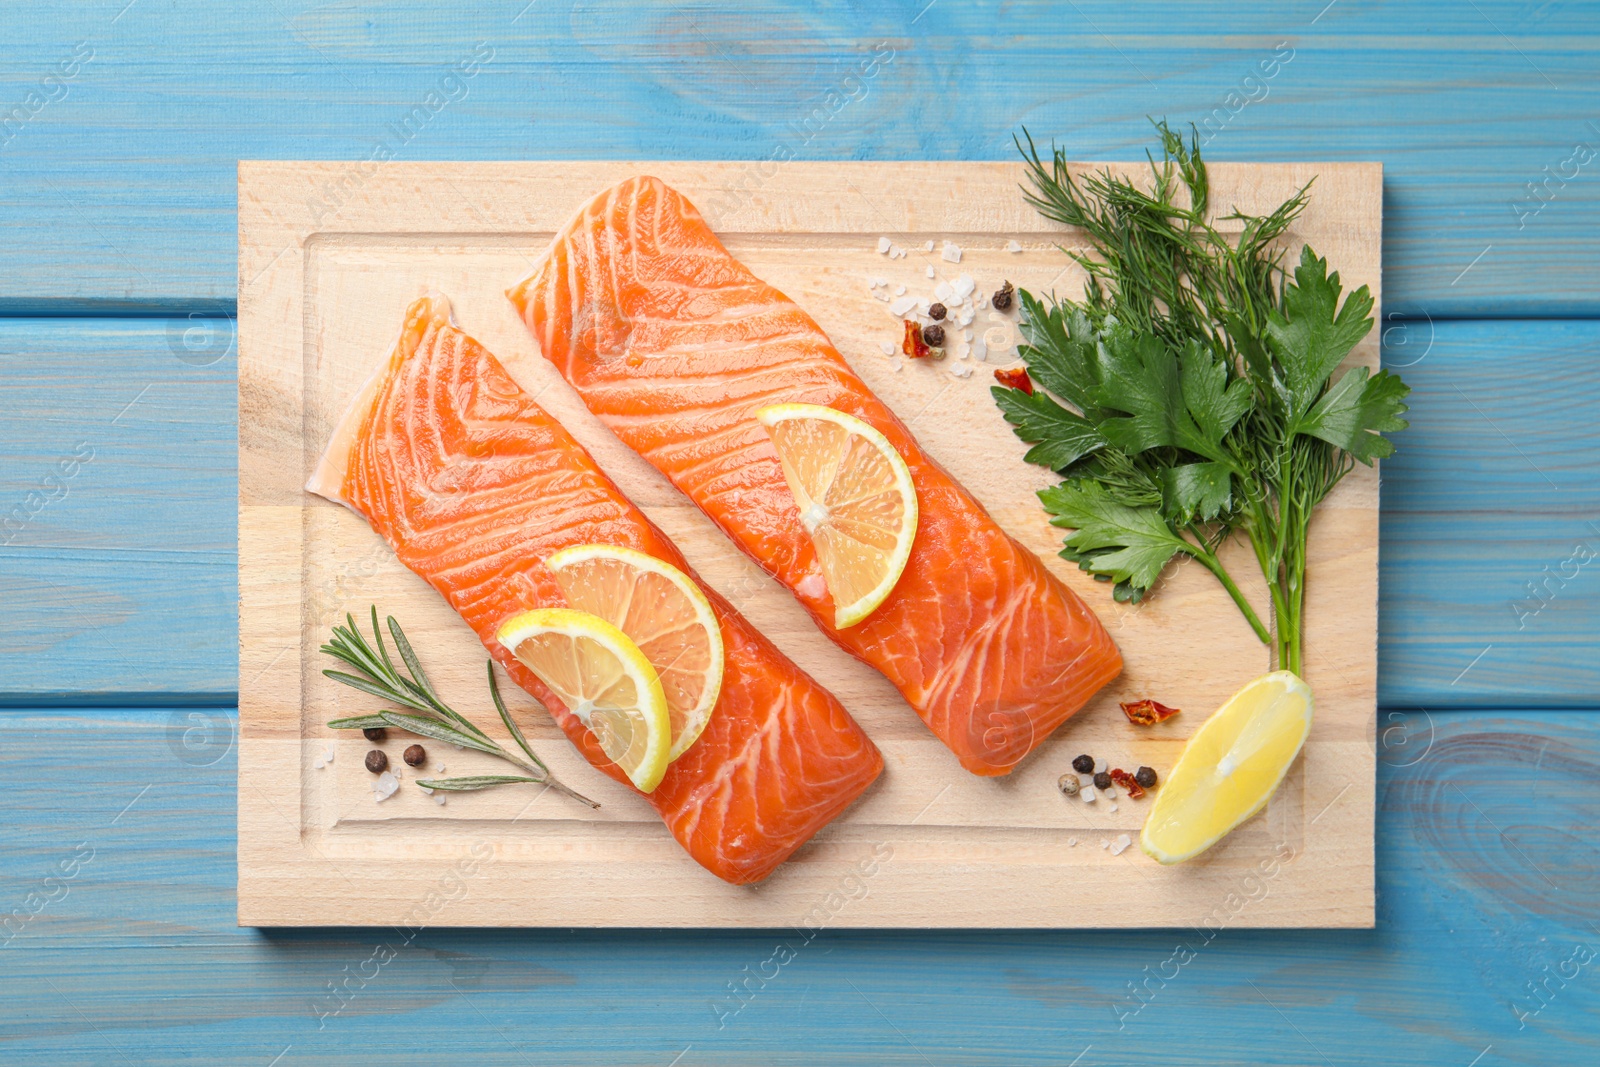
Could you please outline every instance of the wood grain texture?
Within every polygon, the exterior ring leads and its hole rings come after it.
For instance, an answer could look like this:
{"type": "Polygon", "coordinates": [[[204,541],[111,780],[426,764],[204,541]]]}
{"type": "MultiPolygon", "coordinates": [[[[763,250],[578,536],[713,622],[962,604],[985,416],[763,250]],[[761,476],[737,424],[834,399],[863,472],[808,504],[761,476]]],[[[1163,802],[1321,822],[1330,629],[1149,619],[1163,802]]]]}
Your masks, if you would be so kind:
{"type": "MultiPolygon", "coordinates": [[[[1053,552],[1059,538],[1034,495],[1055,479],[1027,463],[991,399],[992,367],[1015,363],[1015,313],[978,312],[972,328],[992,338],[992,362],[981,362],[952,336],[947,359],[907,365],[880,350],[903,334],[901,318],[868,291],[873,278],[928,300],[962,276],[990,293],[1008,277],[1021,287],[1079,294],[1084,280],[1028,207],[1011,202],[1020,164],[790,164],[744,201],[729,193],[746,171],[741,163],[402,164],[368,177],[334,221],[306,202],[307,191],[339,182],[346,164],[240,163],[241,286],[240,349],[240,922],[264,927],[399,922],[414,898],[455,865],[464,839],[490,857],[484,892],[458,910],[461,925],[760,926],[802,921],[870,869],[875,894],[837,923],[873,927],[1179,925],[1198,921],[1237,879],[1270,863],[1278,891],[1251,913],[1250,926],[1370,925],[1372,758],[1363,738],[1376,717],[1377,471],[1359,467],[1326,499],[1312,546],[1307,610],[1322,620],[1303,672],[1317,692],[1316,722],[1296,770],[1256,823],[1192,864],[1167,869],[1130,850],[1152,899],[1136,916],[1099,893],[1143,819],[1141,803],[1065,801],[1054,784],[1076,751],[1094,751],[1115,766],[1167,768],[1206,715],[1269,665],[1266,651],[1204,569],[1175,567],[1157,598],[1129,606],[1053,552]],[[799,665],[838,696],[885,753],[886,771],[872,789],[759,887],[727,887],[683,860],[648,807],[619,788],[603,791],[601,812],[505,792],[451,797],[444,808],[412,788],[378,806],[359,750],[323,725],[373,706],[318,673],[328,622],[372,604],[403,619],[448,703],[466,708],[482,701],[478,641],[437,594],[392,559],[361,519],[301,488],[350,402],[391,348],[407,304],[430,287],[453,298],[457,323],[499,356],[513,377],[605,465],[623,493],[669,530],[690,564],[799,665]],[[503,295],[554,231],[596,192],[635,173],[653,173],[690,199],[750,271],[802,303],[879,397],[1006,530],[1095,607],[1122,651],[1124,672],[1008,778],[973,783],[871,668],[839,652],[654,471],[601,427],[540,355],[503,295]],[[1156,732],[1132,728],[1115,704],[1153,694],[1191,711],[1156,732]],[[963,243],[958,266],[925,249],[950,235],[963,243]],[[895,260],[877,251],[883,232],[913,252],[895,260]],[[337,859],[362,854],[361,876],[341,873],[337,859]],[[1313,815],[1336,806],[1341,818],[1311,830],[1313,815]],[[348,899],[327,899],[354,879],[362,888],[348,899]],[[319,768],[332,741],[344,757],[319,768]]],[[[1265,212],[1318,175],[1323,190],[1292,233],[1338,263],[1347,287],[1368,286],[1380,302],[1381,171],[1371,164],[1216,165],[1210,174],[1214,198],[1265,212]]],[[[583,790],[600,777],[557,740],[550,751],[558,775],[583,790]]],[[[1376,334],[1356,345],[1350,365],[1378,364],[1376,334]]],[[[1237,544],[1227,566],[1249,575],[1250,550],[1237,544]]],[[[490,763],[450,756],[456,770],[487,771],[490,763]]],[[[1260,579],[1243,587],[1264,602],[1260,579]]]]}
{"type": "MultiPolygon", "coordinates": [[[[0,320],[0,370],[8,403],[0,411],[0,515],[16,507],[81,440],[98,449],[61,498],[41,508],[0,553],[1,701],[161,699],[232,701],[238,678],[235,561],[234,358],[199,368],[174,358],[170,338],[199,361],[228,343],[188,320],[38,320],[0,320]],[[109,421],[150,383],[157,384],[113,424],[109,421]]],[[[1588,566],[1559,586],[1556,579],[1578,543],[1600,544],[1589,524],[1600,510],[1600,480],[1592,458],[1600,440],[1591,415],[1600,399],[1600,323],[1522,321],[1385,324],[1386,360],[1414,386],[1411,430],[1397,436],[1398,454],[1384,466],[1380,562],[1380,705],[1436,708],[1503,703],[1580,708],[1592,705],[1600,672],[1588,650],[1600,635],[1600,573],[1588,566]],[[1521,618],[1512,605],[1538,606],[1526,589],[1534,581],[1546,598],[1537,614],[1521,618]]]]}
{"type": "Polygon", "coordinates": [[[229,319],[130,320],[0,319],[0,629],[0,699],[132,701],[161,694],[214,702],[235,700],[235,535],[231,513],[236,481],[234,323],[229,319]]]}
{"type": "Polygon", "coordinates": [[[69,6],[26,0],[12,14],[0,110],[14,108],[81,44],[93,56],[0,147],[0,254],[28,265],[0,276],[0,309],[231,306],[235,290],[233,162],[240,158],[370,158],[381,143],[400,159],[689,158],[1010,159],[1019,127],[1062,142],[1073,157],[1139,159],[1150,140],[1145,115],[1206,124],[1213,158],[1379,160],[1387,170],[1386,280],[1391,310],[1443,315],[1593,314],[1600,282],[1600,253],[1586,236],[1600,223],[1600,185],[1574,146],[1600,144],[1600,74],[1592,60],[1596,31],[1586,6],[1483,0],[1478,3],[1199,4],[1007,3],[786,4],[770,0],[615,5],[596,2],[446,6],[415,0],[385,6],[249,0],[221,22],[199,1],[69,6]],[[493,56],[471,80],[442,82],[482,42],[493,56]],[[864,82],[856,72],[882,41],[893,60],[864,82]],[[396,126],[437,93],[411,131],[396,126]]]}
{"type": "MultiPolygon", "coordinates": [[[[476,877],[446,889],[432,929],[262,933],[234,928],[233,715],[189,709],[78,713],[14,711],[0,714],[0,758],[12,799],[0,885],[0,923],[37,893],[48,901],[0,943],[0,1047],[8,1063],[200,1063],[313,1064],[458,1062],[508,1064],[711,1064],[1049,1064],[1199,1066],[1224,1060],[1275,1065],[1460,1064],[1511,1064],[1590,1063],[1600,1045],[1600,960],[1556,978],[1579,945],[1599,953],[1600,856],[1590,841],[1600,810],[1600,719],[1499,712],[1394,715],[1379,738],[1378,926],[1373,931],[1265,932],[1237,928],[1277,890],[1271,880],[1241,886],[1238,916],[1209,937],[1193,931],[866,932],[827,928],[806,942],[793,931],[467,931],[450,928],[452,910],[481,889],[476,877]],[[781,943],[799,949],[781,968],[766,962],[781,943]],[[74,877],[59,880],[60,865],[89,852],[74,877]],[[1181,942],[1195,954],[1181,965],[1168,962],[1181,942]],[[746,980],[750,993],[736,999],[727,987],[746,980]]],[[[1132,874],[1117,896],[1137,908],[1142,890],[1132,874]]]]}

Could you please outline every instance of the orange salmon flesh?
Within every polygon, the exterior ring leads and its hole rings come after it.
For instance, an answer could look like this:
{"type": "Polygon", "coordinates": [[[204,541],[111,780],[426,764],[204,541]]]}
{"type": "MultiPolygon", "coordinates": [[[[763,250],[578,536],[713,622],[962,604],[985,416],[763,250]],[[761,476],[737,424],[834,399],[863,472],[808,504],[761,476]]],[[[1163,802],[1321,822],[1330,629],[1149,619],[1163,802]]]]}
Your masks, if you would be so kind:
{"type": "Polygon", "coordinates": [[[686,851],[710,872],[735,885],[760,881],[860,795],[879,776],[884,764],[876,747],[835,698],[784,656],[722,597],[695,578],[679,551],[614,485],[579,444],[514,382],[494,356],[451,323],[449,305],[440,297],[426,297],[410,305],[398,345],[353,403],[308,488],[355,510],[388,542],[402,562],[445,597],[514,680],[542,702],[589,763],[626,785],[626,776],[604,755],[593,734],[493,638],[502,621],[527,608],[567,606],[559,586],[542,561],[566,546],[600,542],[639,550],[691,574],[713,605],[725,644],[725,670],[719,700],[700,739],[672,764],[648,800],[686,851]]]}
{"type": "Polygon", "coordinates": [[[965,769],[979,775],[1004,775],[1122,670],[1120,654],[1093,612],[1034,556],[1006,534],[971,495],[921,449],[907,428],[864,384],[808,314],[730,255],[693,205],[658,179],[639,176],[598,195],[558,234],[541,264],[507,294],[549,359],[592,410],[627,444],[667,476],[761,567],[791,590],[830,639],[886,676],[965,769]],[[822,573],[770,440],[754,413],[766,405],[787,402],[824,405],[860,418],[883,433],[909,466],[919,500],[920,522],[909,562],[888,599],[860,624],[839,630],[824,583],[804,579],[822,573]]]}

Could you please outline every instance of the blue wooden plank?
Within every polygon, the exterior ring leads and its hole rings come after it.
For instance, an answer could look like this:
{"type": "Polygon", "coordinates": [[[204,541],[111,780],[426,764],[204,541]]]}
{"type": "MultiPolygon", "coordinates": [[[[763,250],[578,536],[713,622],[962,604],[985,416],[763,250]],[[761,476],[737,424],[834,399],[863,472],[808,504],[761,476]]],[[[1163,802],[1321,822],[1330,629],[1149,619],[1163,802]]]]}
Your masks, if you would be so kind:
{"type": "Polygon", "coordinates": [[[0,407],[0,684],[0,696],[86,700],[181,694],[185,699],[231,701],[237,688],[236,529],[236,376],[231,319],[0,320],[0,372],[5,402],[0,407]]]}
{"type": "MultiPolygon", "coordinates": [[[[153,709],[82,714],[0,712],[0,758],[10,795],[0,883],[0,1059],[44,1066],[89,1062],[314,1064],[451,1062],[493,1064],[1147,1064],[1544,1064],[1594,1063],[1600,1044],[1600,857],[1591,830],[1600,818],[1600,717],[1518,713],[1409,714],[1385,721],[1379,779],[1377,929],[1370,931],[1221,931],[901,932],[824,931],[783,967],[751,982],[743,1010],[727,1014],[728,986],[756,973],[789,932],[424,930],[408,942],[395,930],[261,932],[234,928],[234,769],[231,712],[153,709]],[[382,966],[367,962],[386,943],[396,955],[382,966]]],[[[1133,875],[1121,893],[1136,909],[1141,889],[1133,875]]],[[[1241,894],[1271,893],[1268,881],[1241,894]]]]}
{"type": "Polygon", "coordinates": [[[0,311],[117,307],[231,306],[235,288],[235,159],[244,158],[369,158],[382,142],[401,159],[631,158],[767,158],[781,145],[802,159],[1009,159],[1011,134],[1023,124],[1082,158],[1138,158],[1149,140],[1146,114],[1204,123],[1215,159],[1380,159],[1387,167],[1386,277],[1389,308],[1438,315],[1593,315],[1600,286],[1600,251],[1588,237],[1600,222],[1593,146],[1600,145],[1600,69],[1592,62],[1597,30],[1588,6],[1495,1],[1393,5],[1347,0],[1337,4],[1048,2],[871,4],[712,0],[648,5],[443,4],[416,0],[382,6],[253,0],[233,5],[226,20],[198,0],[65,6],[27,0],[10,13],[0,107],[0,257],[28,265],[0,276],[0,311]],[[893,57],[864,84],[852,72],[882,41],[893,57]],[[433,91],[437,107],[408,134],[395,126],[433,91]],[[446,81],[453,63],[493,52],[472,79],[446,81]]]}
{"type": "Polygon", "coordinates": [[[1387,706],[1492,706],[1514,700],[1521,705],[1584,706],[1600,691],[1600,665],[1592,654],[1600,619],[1600,485],[1594,412],[1600,401],[1600,322],[1496,322],[1439,324],[1436,333],[1426,321],[1389,325],[1385,361],[1412,385],[1411,429],[1396,437],[1398,452],[1383,468],[1380,636],[1380,698],[1387,706]]]}
{"type": "MultiPolygon", "coordinates": [[[[0,699],[122,700],[115,693],[230,702],[237,674],[234,503],[236,492],[231,322],[206,320],[0,320],[0,365],[8,403],[0,408],[0,523],[31,499],[40,506],[19,531],[0,534],[0,622],[0,699]],[[94,451],[57,490],[50,479],[81,445],[94,451]]],[[[1399,454],[1384,467],[1380,697],[1388,706],[1579,705],[1592,703],[1600,672],[1590,651],[1600,634],[1600,567],[1573,560],[1582,545],[1600,551],[1600,478],[1592,458],[1600,436],[1591,414],[1600,402],[1600,324],[1543,322],[1390,323],[1387,356],[1414,385],[1413,428],[1398,438],[1399,454]]]]}

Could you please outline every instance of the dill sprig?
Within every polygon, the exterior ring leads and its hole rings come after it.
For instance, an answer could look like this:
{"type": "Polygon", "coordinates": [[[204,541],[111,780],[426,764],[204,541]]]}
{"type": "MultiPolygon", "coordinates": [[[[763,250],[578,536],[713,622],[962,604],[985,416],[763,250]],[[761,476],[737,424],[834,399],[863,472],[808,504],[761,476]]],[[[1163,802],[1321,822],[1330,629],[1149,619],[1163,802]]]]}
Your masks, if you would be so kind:
{"type": "Polygon", "coordinates": [[[492,660],[486,662],[488,686],[499,717],[526,760],[501,747],[472,722],[445,704],[431,685],[408,639],[394,616],[387,617],[388,628],[407,674],[396,667],[384,642],[375,605],[370,609],[374,641],[369,643],[348,613],[346,627],[334,626],[331,639],[320,650],[352,667],[359,675],[326,668],[322,673],[335,681],[411,711],[384,710],[374,714],[330,721],[328,727],[338,729],[396,728],[428,738],[496,756],[526,771],[526,775],[486,775],[418,781],[417,786],[432,790],[473,791],[501,785],[521,783],[545,785],[597,810],[601,805],[562,784],[536,754],[512,718],[502,698],[492,660]]]}

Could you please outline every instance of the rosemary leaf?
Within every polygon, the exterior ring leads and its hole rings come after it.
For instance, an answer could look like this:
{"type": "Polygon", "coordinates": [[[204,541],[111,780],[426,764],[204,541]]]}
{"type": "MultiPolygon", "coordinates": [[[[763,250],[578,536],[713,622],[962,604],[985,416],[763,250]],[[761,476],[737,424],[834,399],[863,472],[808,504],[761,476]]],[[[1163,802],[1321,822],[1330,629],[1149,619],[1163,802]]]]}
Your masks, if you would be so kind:
{"type": "Polygon", "coordinates": [[[548,780],[543,778],[516,776],[483,775],[435,780],[419,780],[416,784],[421,787],[437,790],[456,791],[476,791],[501,785],[522,783],[537,784],[546,784],[548,780]]]}
{"type": "Polygon", "coordinates": [[[532,749],[523,734],[510,715],[500,693],[493,663],[491,659],[486,665],[491,696],[502,721],[513,738],[521,749],[539,769],[548,773],[548,768],[532,749]]]}
{"type": "Polygon", "coordinates": [[[486,742],[491,741],[477,726],[449,707],[436,695],[411,646],[398,622],[392,615],[387,620],[391,635],[414,680],[397,677],[435,710],[457,724],[460,728],[486,742]]]}
{"type": "Polygon", "coordinates": [[[399,677],[388,654],[387,649],[382,637],[376,606],[371,605],[371,619],[377,650],[382,660],[387,676],[399,677]]]}
{"type": "Polygon", "coordinates": [[[324,669],[325,676],[384,700],[403,704],[419,711],[430,711],[429,707],[402,693],[373,681],[342,672],[324,669]]]}
{"type": "Polygon", "coordinates": [[[381,715],[369,715],[333,720],[327,723],[328,727],[334,729],[367,729],[384,728],[390,724],[381,715]]]}
{"type": "Polygon", "coordinates": [[[426,737],[494,755],[505,756],[504,751],[497,746],[433,718],[386,711],[380,714],[386,724],[401,729],[426,737]]]}

